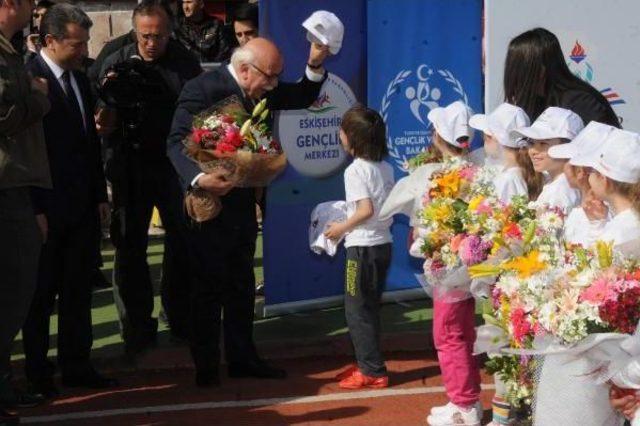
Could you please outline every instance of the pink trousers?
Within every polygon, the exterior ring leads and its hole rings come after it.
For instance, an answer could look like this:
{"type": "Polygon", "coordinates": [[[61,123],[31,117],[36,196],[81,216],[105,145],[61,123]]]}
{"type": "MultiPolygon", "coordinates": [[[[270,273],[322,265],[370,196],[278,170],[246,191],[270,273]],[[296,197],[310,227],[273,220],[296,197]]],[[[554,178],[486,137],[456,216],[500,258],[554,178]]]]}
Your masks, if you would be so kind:
{"type": "Polygon", "coordinates": [[[434,300],[433,323],[433,334],[443,381],[449,400],[458,406],[467,407],[474,405],[479,399],[480,391],[480,373],[476,360],[472,355],[475,338],[475,300],[472,298],[450,304],[443,301],[434,300]]]}

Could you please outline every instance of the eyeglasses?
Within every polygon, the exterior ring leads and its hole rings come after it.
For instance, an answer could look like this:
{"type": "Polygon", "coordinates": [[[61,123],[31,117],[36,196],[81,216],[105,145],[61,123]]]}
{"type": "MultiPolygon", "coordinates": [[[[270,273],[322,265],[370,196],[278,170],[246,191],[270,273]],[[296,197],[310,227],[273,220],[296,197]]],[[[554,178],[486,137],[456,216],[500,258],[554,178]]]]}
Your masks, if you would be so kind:
{"type": "Polygon", "coordinates": [[[278,80],[282,73],[282,70],[280,73],[276,74],[269,74],[264,71],[252,63],[249,63],[252,67],[260,73],[269,81],[278,80]]]}
{"type": "Polygon", "coordinates": [[[164,40],[168,38],[170,36],[167,34],[149,34],[135,33],[146,43],[148,43],[152,41],[156,42],[164,40]]]}

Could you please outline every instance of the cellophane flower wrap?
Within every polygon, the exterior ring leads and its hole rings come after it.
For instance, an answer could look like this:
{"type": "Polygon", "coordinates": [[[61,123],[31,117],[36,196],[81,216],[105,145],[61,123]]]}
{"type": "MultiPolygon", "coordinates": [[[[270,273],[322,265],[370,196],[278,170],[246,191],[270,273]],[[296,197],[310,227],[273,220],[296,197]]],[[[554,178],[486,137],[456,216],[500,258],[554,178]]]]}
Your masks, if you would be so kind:
{"type": "MultiPolygon", "coordinates": [[[[490,306],[485,308],[483,316],[486,324],[478,328],[475,352],[499,354],[506,348],[518,350],[532,348],[535,339],[542,329],[538,308],[552,296],[554,282],[564,273],[565,259],[565,248],[560,237],[564,223],[564,214],[558,209],[535,210],[524,198],[514,197],[509,205],[496,202],[499,211],[491,216],[491,222],[486,224],[488,234],[494,234],[492,252],[486,262],[469,267],[469,274],[474,280],[489,277],[495,282],[491,289],[490,306]]],[[[517,407],[530,405],[534,390],[536,359],[531,356],[511,354],[492,357],[486,365],[489,372],[497,374],[507,387],[506,398],[511,405],[517,407]]]]}
{"type": "MultiPolygon", "coordinates": [[[[251,114],[247,113],[238,97],[233,95],[194,117],[192,132],[184,141],[185,151],[189,157],[195,161],[204,173],[221,172],[227,180],[237,187],[266,187],[286,166],[286,158],[279,143],[273,139],[271,131],[267,123],[269,115],[265,99],[257,104],[251,114]]],[[[196,190],[189,193],[186,200],[187,210],[192,218],[199,222],[216,218],[222,207],[219,197],[202,190],[196,190]]]]}

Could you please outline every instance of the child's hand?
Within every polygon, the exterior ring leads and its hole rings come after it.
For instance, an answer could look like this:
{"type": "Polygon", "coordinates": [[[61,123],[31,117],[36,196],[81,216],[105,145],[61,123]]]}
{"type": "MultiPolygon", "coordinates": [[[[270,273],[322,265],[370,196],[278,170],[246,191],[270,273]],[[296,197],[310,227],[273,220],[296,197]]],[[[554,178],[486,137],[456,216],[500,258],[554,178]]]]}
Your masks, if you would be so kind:
{"type": "Polygon", "coordinates": [[[635,394],[635,390],[620,389],[614,385],[611,386],[609,394],[609,401],[614,410],[621,412],[629,420],[633,419],[637,409],[640,407],[640,402],[635,394]]]}
{"type": "Polygon", "coordinates": [[[346,228],[344,222],[333,222],[328,224],[325,232],[324,233],[325,237],[336,241],[340,239],[346,232],[346,228]]]}
{"type": "Polygon", "coordinates": [[[582,206],[585,213],[589,220],[602,220],[606,219],[608,213],[608,209],[604,202],[594,197],[593,194],[588,194],[582,202],[582,206]]]}

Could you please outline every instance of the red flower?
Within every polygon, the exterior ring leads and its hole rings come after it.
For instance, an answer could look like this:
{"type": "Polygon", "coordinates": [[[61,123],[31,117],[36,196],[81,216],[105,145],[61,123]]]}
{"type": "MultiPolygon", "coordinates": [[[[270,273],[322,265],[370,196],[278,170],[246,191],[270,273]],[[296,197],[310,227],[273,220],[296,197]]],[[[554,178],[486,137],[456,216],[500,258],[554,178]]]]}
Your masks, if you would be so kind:
{"type": "Polygon", "coordinates": [[[279,143],[274,138],[269,144],[269,148],[275,151],[281,151],[281,147],[279,143]]]}
{"type": "Polygon", "coordinates": [[[193,128],[192,131],[191,138],[193,142],[199,145],[203,144],[203,140],[212,136],[212,132],[210,130],[201,128],[193,128]]]}
{"type": "Polygon", "coordinates": [[[521,230],[517,224],[512,222],[507,225],[503,230],[504,233],[506,237],[518,240],[522,238],[521,230]]]}
{"type": "Polygon", "coordinates": [[[234,128],[229,128],[231,129],[228,129],[222,142],[223,143],[231,145],[236,148],[241,148],[244,143],[243,139],[238,130],[234,128]]]}
{"type": "Polygon", "coordinates": [[[521,345],[523,344],[525,339],[531,334],[533,330],[528,320],[527,320],[525,311],[521,308],[517,308],[512,311],[510,320],[513,328],[513,332],[514,340],[521,345]]]}
{"type": "Polygon", "coordinates": [[[216,150],[215,150],[218,155],[228,153],[232,153],[237,151],[236,147],[230,144],[224,142],[220,142],[216,147],[216,150]]]}

